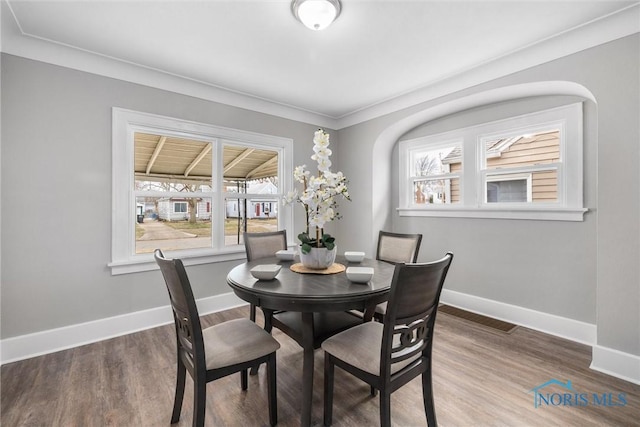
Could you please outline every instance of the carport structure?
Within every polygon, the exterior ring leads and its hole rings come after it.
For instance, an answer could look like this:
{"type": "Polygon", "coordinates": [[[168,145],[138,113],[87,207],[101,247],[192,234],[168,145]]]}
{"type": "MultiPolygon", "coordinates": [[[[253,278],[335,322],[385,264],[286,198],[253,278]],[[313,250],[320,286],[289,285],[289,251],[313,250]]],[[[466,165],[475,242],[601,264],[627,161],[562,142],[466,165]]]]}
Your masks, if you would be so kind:
{"type": "MultiPolygon", "coordinates": [[[[190,200],[190,214],[195,222],[196,200],[189,197],[187,193],[195,191],[211,191],[214,187],[219,175],[213,175],[214,146],[211,142],[150,133],[136,132],[134,136],[134,172],[136,188],[140,189],[146,186],[151,190],[167,191],[185,193],[184,197],[190,200]]],[[[234,144],[233,141],[223,141],[221,145],[223,159],[222,184],[224,192],[240,194],[246,193],[248,182],[268,179],[277,184],[278,168],[278,152],[234,144]]],[[[237,209],[237,243],[240,243],[241,232],[246,230],[247,198],[238,198],[238,203],[244,202],[244,209],[237,209]]]]}

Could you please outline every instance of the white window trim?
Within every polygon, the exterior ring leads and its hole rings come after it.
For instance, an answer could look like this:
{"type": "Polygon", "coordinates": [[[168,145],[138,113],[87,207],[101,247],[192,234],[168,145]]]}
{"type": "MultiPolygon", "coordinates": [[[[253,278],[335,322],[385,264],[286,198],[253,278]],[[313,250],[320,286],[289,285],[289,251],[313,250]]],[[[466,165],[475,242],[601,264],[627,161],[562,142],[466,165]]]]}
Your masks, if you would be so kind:
{"type": "MultiPolygon", "coordinates": [[[[438,134],[399,142],[399,157],[400,161],[399,174],[399,206],[397,210],[400,216],[517,219],[572,221],[584,221],[584,213],[588,211],[583,205],[583,135],[582,102],[569,105],[438,134]],[[497,171],[484,169],[482,141],[495,136],[506,137],[523,131],[549,127],[551,125],[561,125],[561,162],[557,164],[543,165],[543,169],[558,169],[558,202],[529,204],[521,203],[486,203],[484,187],[488,175],[493,175],[497,171]],[[460,203],[444,205],[412,205],[411,191],[410,162],[411,152],[420,149],[437,148],[444,141],[450,141],[462,138],[463,165],[460,185],[462,198],[460,203]]],[[[539,167],[518,168],[509,169],[509,173],[523,173],[533,171],[539,167]]]]}
{"type": "MultiPolygon", "coordinates": [[[[280,195],[285,194],[293,188],[293,139],[261,134],[146,113],[117,108],[113,108],[112,113],[112,259],[108,264],[113,275],[130,273],[158,269],[152,254],[135,254],[135,237],[136,205],[135,201],[133,164],[134,160],[134,133],[142,130],[161,132],[166,135],[195,138],[213,143],[216,151],[214,159],[222,159],[222,146],[226,143],[255,146],[259,148],[278,151],[279,193],[273,196],[274,200],[279,200],[280,195]]],[[[167,256],[179,256],[186,265],[192,265],[240,259],[246,257],[243,245],[224,246],[224,238],[217,233],[212,239],[212,248],[207,248],[165,252],[167,256]]],[[[223,172],[221,167],[216,167],[213,182],[212,200],[212,218],[222,218],[224,214],[223,172]]],[[[278,213],[278,229],[293,230],[293,211],[291,207],[279,206],[278,213]]]]}

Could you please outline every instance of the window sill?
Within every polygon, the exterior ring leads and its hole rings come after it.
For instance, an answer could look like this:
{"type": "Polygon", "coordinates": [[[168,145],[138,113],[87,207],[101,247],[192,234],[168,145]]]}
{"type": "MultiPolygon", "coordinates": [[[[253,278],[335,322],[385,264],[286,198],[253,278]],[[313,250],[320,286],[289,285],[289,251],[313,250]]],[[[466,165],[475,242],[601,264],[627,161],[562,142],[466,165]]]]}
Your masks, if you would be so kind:
{"type": "Polygon", "coordinates": [[[585,208],[509,208],[503,207],[495,208],[491,207],[483,208],[461,207],[448,207],[410,208],[396,208],[400,216],[415,217],[434,217],[467,218],[504,219],[529,220],[566,221],[584,221],[584,214],[589,210],[585,208]]]}
{"type": "MultiPolygon", "coordinates": [[[[243,247],[238,247],[241,249],[235,248],[227,252],[197,251],[191,253],[187,253],[181,250],[178,256],[183,262],[185,266],[213,263],[227,261],[244,260],[246,256],[243,247]]],[[[125,260],[113,261],[107,265],[111,270],[111,275],[117,275],[149,271],[159,269],[154,259],[153,254],[144,254],[125,260]]],[[[165,256],[170,258],[175,255],[171,252],[165,252],[165,256]]]]}

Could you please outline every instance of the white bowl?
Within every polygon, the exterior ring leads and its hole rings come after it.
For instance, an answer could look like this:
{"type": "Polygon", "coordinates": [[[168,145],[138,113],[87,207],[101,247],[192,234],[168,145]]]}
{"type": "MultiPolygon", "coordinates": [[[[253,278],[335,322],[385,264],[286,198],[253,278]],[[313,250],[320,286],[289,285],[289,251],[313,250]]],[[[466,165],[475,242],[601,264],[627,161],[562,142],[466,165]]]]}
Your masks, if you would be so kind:
{"type": "Polygon", "coordinates": [[[357,283],[366,283],[370,281],[374,273],[374,269],[370,267],[347,267],[346,272],[347,278],[351,281],[357,283]]]}
{"type": "Polygon", "coordinates": [[[258,265],[252,268],[250,271],[253,276],[254,277],[259,280],[273,280],[279,272],[281,268],[281,266],[277,264],[266,264],[262,265],[258,265]]]}
{"type": "Polygon", "coordinates": [[[364,252],[354,251],[346,251],[344,254],[345,258],[350,262],[361,262],[364,258],[365,254],[364,252]]]}
{"type": "Polygon", "coordinates": [[[280,250],[275,253],[275,254],[278,259],[286,261],[290,261],[294,260],[296,254],[296,250],[280,250]]]}

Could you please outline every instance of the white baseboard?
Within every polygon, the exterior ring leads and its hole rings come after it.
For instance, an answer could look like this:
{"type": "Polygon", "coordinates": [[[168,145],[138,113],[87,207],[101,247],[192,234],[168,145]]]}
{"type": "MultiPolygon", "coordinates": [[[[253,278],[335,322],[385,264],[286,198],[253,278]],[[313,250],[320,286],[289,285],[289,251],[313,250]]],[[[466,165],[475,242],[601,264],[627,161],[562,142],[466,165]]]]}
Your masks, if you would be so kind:
{"type": "Polygon", "coordinates": [[[592,346],[596,344],[596,325],[570,319],[517,306],[445,289],[441,296],[441,302],[450,305],[466,310],[519,325],[549,334],[592,346]]]}
{"type": "Polygon", "coordinates": [[[609,348],[595,345],[592,350],[592,361],[590,368],[597,371],[620,378],[627,381],[640,385],[640,356],[634,355],[609,348]]]}
{"type": "MultiPolygon", "coordinates": [[[[34,333],[0,340],[0,363],[4,364],[95,342],[171,323],[172,319],[171,310],[169,305],[69,326],[34,333]]],[[[236,307],[247,303],[238,298],[232,293],[226,293],[197,300],[199,313],[203,315],[236,307]]]]}

